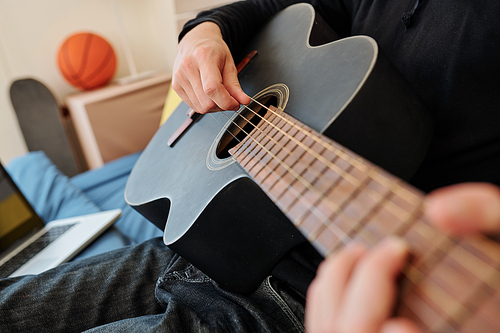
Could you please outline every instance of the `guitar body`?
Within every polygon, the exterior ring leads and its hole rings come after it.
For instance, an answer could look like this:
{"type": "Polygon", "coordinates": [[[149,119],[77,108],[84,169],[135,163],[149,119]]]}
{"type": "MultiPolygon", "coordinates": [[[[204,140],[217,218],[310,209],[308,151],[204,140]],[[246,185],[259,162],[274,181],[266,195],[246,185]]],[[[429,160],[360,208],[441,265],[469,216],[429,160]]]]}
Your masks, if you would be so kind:
{"type": "MultiPolygon", "coordinates": [[[[305,240],[303,236],[235,161],[232,157],[220,152],[220,141],[230,124],[229,118],[236,119],[237,113],[230,111],[204,116],[189,129],[172,148],[166,142],[186,119],[187,105],[182,103],[158,131],[137,162],[129,178],[125,192],[126,202],[164,231],[164,242],[228,290],[247,293],[253,290],[289,250],[305,240]]],[[[279,109],[396,175],[407,180],[416,170],[426,152],[431,136],[431,121],[416,95],[382,55],[372,38],[360,36],[337,40],[318,46],[310,46],[311,29],[320,22],[311,6],[301,3],[290,7],[277,15],[264,27],[248,49],[257,51],[258,55],[245,67],[239,76],[243,90],[257,100],[271,96],[279,109]]],[[[321,41],[322,36],[311,36],[321,41]]]]}

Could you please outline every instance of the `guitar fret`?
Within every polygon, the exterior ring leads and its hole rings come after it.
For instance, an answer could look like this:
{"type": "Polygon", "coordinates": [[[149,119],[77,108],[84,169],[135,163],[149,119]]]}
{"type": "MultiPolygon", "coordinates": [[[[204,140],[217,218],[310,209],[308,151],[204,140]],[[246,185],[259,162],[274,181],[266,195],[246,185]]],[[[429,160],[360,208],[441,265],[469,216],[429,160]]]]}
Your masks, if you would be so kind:
{"type": "Polygon", "coordinates": [[[403,220],[401,226],[395,231],[395,235],[400,237],[404,237],[409,231],[412,228],[420,221],[424,218],[422,209],[421,205],[414,207],[413,211],[409,212],[407,219],[403,220]]]}
{"type": "Polygon", "coordinates": [[[483,303],[495,292],[489,288],[486,288],[485,285],[480,285],[473,287],[467,288],[469,294],[461,301],[464,305],[465,310],[459,309],[454,313],[450,317],[452,318],[453,322],[457,323],[457,327],[461,326],[468,320],[473,317],[477,316],[478,311],[483,303]]]}
{"type": "MultiPolygon", "coordinates": [[[[478,276],[475,268],[465,266],[462,258],[463,250],[460,246],[455,246],[451,249],[445,251],[449,254],[444,256],[442,260],[436,260],[429,266],[433,267],[432,271],[424,272],[418,272],[418,278],[414,280],[415,274],[407,274],[411,281],[419,284],[420,288],[426,285],[424,281],[432,280],[432,284],[437,286],[441,292],[439,301],[434,300],[438,309],[447,309],[446,314],[441,313],[442,318],[446,318],[446,325],[451,325],[458,328],[466,318],[470,317],[473,313],[490,293],[484,292],[483,288],[489,284],[485,277],[490,274],[483,273],[483,276],[478,276]],[[455,280],[441,280],[442,276],[454,276],[455,280]],[[443,304],[444,301],[454,303],[455,307],[449,304],[443,304]],[[445,298],[445,293],[449,294],[449,298],[445,298]]],[[[492,267],[483,267],[495,276],[498,281],[498,270],[492,267]]],[[[436,329],[444,325],[442,321],[433,325],[431,329],[436,329]]],[[[435,290],[426,292],[435,295],[435,290]]],[[[410,295],[404,294],[405,299],[410,295]]],[[[418,270],[415,266],[411,270],[418,270]]],[[[442,250],[443,246],[439,246],[440,250],[442,250]]],[[[452,244],[449,241],[444,243],[452,244]]],[[[410,293],[415,291],[411,289],[410,293]]],[[[494,288],[498,289],[498,285],[494,288]]]]}
{"type": "Polygon", "coordinates": [[[370,216],[368,222],[362,221],[365,223],[355,226],[357,227],[353,230],[357,233],[352,237],[354,241],[361,242],[369,246],[373,246],[381,239],[389,235],[395,234],[393,233],[400,225],[400,221],[395,220],[392,215],[391,215],[382,207],[375,211],[371,217],[370,216]]]}
{"type": "MultiPolygon", "coordinates": [[[[471,291],[475,294],[482,288],[483,280],[479,279],[474,273],[468,270],[452,258],[447,254],[427,275],[427,279],[432,280],[435,284],[439,286],[442,291],[447,293],[451,297],[466,308],[467,308],[466,303],[471,297],[471,291]],[[442,280],[448,276],[454,276],[453,279],[442,280]],[[468,286],[468,288],[463,288],[464,284],[468,286]]],[[[456,247],[449,252],[457,251],[458,247],[456,247]]]]}
{"type": "Polygon", "coordinates": [[[265,181],[266,185],[265,185],[269,190],[269,192],[271,192],[280,197],[288,190],[288,184],[282,180],[283,179],[279,176],[275,176],[278,174],[277,171],[280,167],[280,165],[276,165],[272,166],[268,166],[270,172],[275,175],[273,176],[266,177],[265,181]]]}
{"type": "Polygon", "coordinates": [[[300,142],[304,144],[304,146],[309,147],[311,147],[314,143],[315,142],[313,138],[309,135],[305,136],[304,137],[300,142]]]}
{"type": "MultiPolygon", "coordinates": [[[[254,171],[255,177],[259,174],[261,170],[265,170],[262,168],[267,165],[267,160],[272,160],[272,156],[268,152],[274,149],[281,149],[279,145],[277,145],[275,140],[272,137],[260,144],[257,152],[253,154],[253,157],[256,162],[250,169],[254,168],[253,173],[254,171]]],[[[270,174],[268,173],[266,176],[270,174]]]]}
{"type": "Polygon", "coordinates": [[[300,221],[301,228],[305,231],[307,236],[312,240],[311,235],[317,227],[326,225],[329,221],[328,217],[342,209],[338,206],[334,207],[337,209],[333,210],[331,206],[327,204],[319,197],[315,203],[314,201],[314,206],[309,214],[305,215],[300,221]]]}
{"type": "MultiPolygon", "coordinates": [[[[414,288],[411,293],[418,295],[421,299],[426,300],[428,305],[439,315],[440,319],[434,323],[430,323],[428,324],[432,331],[440,331],[443,326],[450,326],[457,329],[464,320],[466,318],[470,317],[473,313],[472,309],[470,309],[450,293],[443,289],[443,284],[438,284],[436,278],[440,272],[440,268],[443,268],[446,264],[442,263],[419,283],[418,287],[414,288]]],[[[462,288],[469,290],[468,288],[462,288]]]]}
{"type": "Polygon", "coordinates": [[[247,148],[253,144],[254,144],[254,141],[252,140],[243,140],[234,148],[233,148],[232,152],[233,158],[234,158],[241,161],[242,160],[241,155],[244,154],[247,156],[249,155],[247,148]]]}
{"type": "Polygon", "coordinates": [[[254,149],[258,147],[257,142],[253,141],[244,148],[246,149],[240,151],[238,156],[234,156],[239,158],[236,160],[240,159],[240,163],[244,169],[247,167],[249,163],[255,160],[253,157],[252,153],[254,149]],[[241,154],[245,153],[243,154],[246,154],[241,159],[241,154]]]}
{"type": "Polygon", "coordinates": [[[251,151],[250,150],[251,155],[247,156],[252,159],[244,165],[251,171],[251,172],[256,174],[256,170],[253,169],[260,164],[261,165],[263,164],[261,158],[266,155],[267,155],[265,150],[264,150],[262,146],[258,145],[255,145],[251,151]]]}
{"type": "MultiPolygon", "coordinates": [[[[391,194],[388,190],[386,196],[380,197],[378,201],[373,201],[371,206],[362,206],[362,214],[356,216],[348,215],[349,210],[344,210],[333,222],[351,238],[355,240],[360,240],[367,245],[374,245],[382,237],[378,237],[369,229],[367,229],[366,224],[367,221],[374,222],[373,218],[381,207],[384,200],[387,200],[387,196],[391,194]]],[[[330,250],[333,251],[338,251],[337,247],[330,250]]],[[[353,200],[350,204],[351,205],[357,200],[353,200]]]]}
{"type": "Polygon", "coordinates": [[[479,332],[484,333],[496,333],[500,332],[500,323],[498,320],[498,310],[500,307],[500,295],[498,290],[487,299],[484,302],[475,312],[473,316],[465,320],[460,328],[460,332],[465,333],[475,333],[479,332]]]}
{"type": "MultiPolygon", "coordinates": [[[[438,322],[443,330],[440,332],[455,332],[455,329],[445,321],[442,318],[429,304],[429,302],[421,297],[417,293],[413,293],[406,296],[400,307],[398,309],[397,315],[403,317],[409,318],[417,324],[423,332],[431,332],[430,327],[435,326],[438,322]]],[[[415,287],[410,284],[413,289],[415,287]]]]}
{"type": "Polygon", "coordinates": [[[408,279],[407,290],[403,290],[404,294],[403,299],[405,305],[411,308],[414,302],[424,302],[425,306],[425,311],[430,311],[436,316],[432,317],[423,317],[416,312],[416,316],[404,315],[405,309],[400,307],[400,314],[416,321],[420,321],[433,332],[446,332],[450,330],[454,331],[464,319],[465,317],[469,317],[472,313],[470,309],[460,303],[437,284],[419,271],[419,276],[418,283],[412,280],[413,275],[407,275],[408,279]]]}
{"type": "Polygon", "coordinates": [[[351,242],[351,238],[335,223],[330,223],[318,236],[314,242],[314,245],[318,248],[327,256],[337,252],[344,247],[347,243],[351,242]]]}
{"type": "Polygon", "coordinates": [[[338,186],[338,182],[342,179],[342,175],[336,172],[320,161],[316,160],[316,161],[312,163],[312,168],[317,169],[323,167],[320,172],[322,176],[322,181],[317,181],[314,185],[319,193],[321,193],[325,196],[332,191],[332,188],[338,186]]]}
{"type": "Polygon", "coordinates": [[[262,129],[262,132],[267,134],[270,138],[274,138],[275,140],[279,140],[283,135],[282,131],[279,130],[279,129],[274,122],[276,121],[276,116],[271,114],[267,113],[265,117],[268,121],[269,122],[263,122],[259,127],[255,127],[258,128],[262,129]],[[268,130],[266,128],[267,126],[268,130]]]}
{"type": "MultiPolygon", "coordinates": [[[[335,223],[335,219],[340,217],[349,219],[351,222],[349,225],[354,229],[356,225],[357,225],[363,222],[365,216],[369,214],[375,205],[365,205],[361,204],[357,207],[361,210],[361,214],[356,214],[359,212],[354,209],[352,209],[353,205],[357,205],[361,197],[363,197],[362,191],[366,186],[366,182],[361,182],[361,186],[354,189],[353,193],[349,195],[345,195],[341,200],[337,201],[337,205],[338,205],[341,211],[339,212],[334,212],[335,216],[330,215],[330,221],[335,223]]],[[[322,230],[314,230],[310,238],[311,239],[315,239],[322,230]]],[[[346,234],[351,234],[352,231],[346,230],[346,234]]],[[[326,194],[331,197],[332,192],[326,194]]],[[[340,186],[336,186],[335,189],[341,188],[340,186]]]]}
{"type": "MultiPolygon", "coordinates": [[[[285,211],[292,221],[296,218],[294,213],[298,208],[298,210],[305,209],[309,209],[310,202],[304,199],[302,195],[308,191],[308,187],[296,179],[295,178],[295,181],[289,184],[287,190],[295,199],[287,204],[289,205],[284,206],[285,211]],[[300,205],[302,207],[296,207],[296,205],[300,205]]],[[[316,207],[312,209],[317,210],[316,207]]]]}
{"type": "Polygon", "coordinates": [[[295,173],[301,176],[306,172],[309,165],[303,161],[304,156],[308,155],[306,151],[302,149],[295,147],[290,152],[288,156],[284,159],[284,163],[294,170],[295,173]]]}
{"type": "Polygon", "coordinates": [[[273,114],[274,117],[277,118],[277,122],[271,122],[276,126],[274,127],[280,128],[282,133],[288,133],[288,130],[286,129],[290,129],[292,128],[291,124],[284,119],[280,117],[279,118],[277,114],[273,114]]]}
{"type": "Polygon", "coordinates": [[[393,203],[397,206],[406,211],[412,211],[416,207],[420,206],[422,199],[409,191],[406,187],[401,186],[398,184],[394,187],[393,191],[395,195],[394,198],[393,203]]]}
{"type": "MultiPolygon", "coordinates": [[[[284,208],[293,221],[295,217],[294,211],[297,209],[301,210],[302,209],[307,209],[307,205],[305,205],[301,202],[297,202],[304,196],[302,196],[308,189],[306,185],[305,185],[296,178],[295,180],[289,184],[288,190],[292,193],[291,188],[293,188],[293,194],[295,198],[289,205],[284,207],[284,208]],[[301,206],[302,207],[297,207],[297,204],[301,206]]],[[[301,166],[299,170],[295,170],[295,172],[298,172],[300,176],[308,170],[305,166],[301,166]]],[[[292,165],[295,169],[297,169],[296,165],[292,165]]]]}
{"type": "Polygon", "coordinates": [[[482,289],[484,289],[484,293],[471,293],[468,299],[469,307],[471,308],[478,309],[486,298],[494,294],[498,295],[500,286],[500,260],[498,256],[492,263],[488,258],[487,262],[482,259],[494,253],[499,254],[500,250],[494,246],[487,246],[493,242],[482,237],[478,238],[470,239],[467,242],[461,241],[455,253],[450,253],[450,256],[466,270],[473,273],[474,277],[479,279],[482,289]],[[493,250],[486,255],[482,252],[475,251],[470,253],[470,250],[476,245],[489,247],[493,250]],[[474,260],[474,258],[478,259],[480,260],[474,260]]]}
{"type": "Polygon", "coordinates": [[[281,191],[278,193],[280,193],[285,190],[286,190],[286,186],[287,185],[282,182],[281,183],[282,187],[279,187],[280,181],[279,183],[280,177],[276,177],[277,173],[276,169],[278,168],[279,164],[277,163],[271,163],[275,160],[270,160],[269,162],[263,161],[267,168],[268,174],[267,174],[262,178],[261,183],[262,188],[268,191],[272,191],[276,194],[276,191],[281,191]]]}
{"type": "Polygon", "coordinates": [[[383,201],[387,199],[387,196],[381,197],[377,200],[361,191],[367,187],[366,181],[364,187],[360,189],[360,191],[357,195],[356,200],[351,200],[346,206],[344,213],[354,220],[359,220],[366,219],[366,213],[373,213],[373,212],[377,205],[381,205],[383,201]]]}
{"type": "Polygon", "coordinates": [[[407,231],[404,235],[405,239],[409,242],[413,253],[417,259],[414,265],[419,268],[422,265],[431,267],[433,263],[439,261],[442,257],[443,251],[441,250],[444,246],[437,245],[439,244],[444,243],[449,244],[449,240],[443,235],[439,233],[428,224],[423,218],[415,222],[407,231]]]}
{"type": "Polygon", "coordinates": [[[460,242],[455,249],[451,250],[448,254],[449,257],[454,260],[462,266],[468,271],[483,282],[488,285],[491,289],[495,289],[495,288],[498,283],[493,282],[492,281],[493,285],[489,285],[489,279],[493,276],[498,276],[498,271],[496,267],[488,264],[472,254],[463,246],[464,242],[460,242]]]}
{"type": "MultiPolygon", "coordinates": [[[[307,202],[311,203],[312,207],[317,207],[322,208],[322,197],[314,192],[308,192],[304,194],[307,202]]],[[[312,212],[309,210],[303,214],[296,216],[297,224],[302,224],[308,217],[308,215],[312,212]]],[[[334,202],[334,207],[329,206],[329,210],[334,212],[332,214],[339,214],[339,205],[334,202]]],[[[329,179],[330,183],[337,185],[337,182],[341,180],[341,176],[340,178],[339,175],[335,174],[336,178],[329,179]]],[[[319,192],[326,196],[329,193],[322,193],[320,190],[319,192]]],[[[324,173],[325,177],[329,173],[324,173]]],[[[328,178],[323,178],[324,180],[328,178]]],[[[314,219],[314,215],[312,218],[314,219]]]]}

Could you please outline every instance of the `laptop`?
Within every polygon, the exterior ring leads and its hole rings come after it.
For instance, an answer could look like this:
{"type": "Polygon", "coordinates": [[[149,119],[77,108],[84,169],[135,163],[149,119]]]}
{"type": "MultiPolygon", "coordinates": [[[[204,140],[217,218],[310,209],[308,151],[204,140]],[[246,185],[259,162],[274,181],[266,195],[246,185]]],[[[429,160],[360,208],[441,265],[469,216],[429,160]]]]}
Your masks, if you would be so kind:
{"type": "Polygon", "coordinates": [[[121,213],[119,209],[52,221],[46,224],[40,218],[16,185],[2,165],[0,163],[0,278],[13,277],[22,275],[37,274],[70,260],[114,223],[121,213]]]}

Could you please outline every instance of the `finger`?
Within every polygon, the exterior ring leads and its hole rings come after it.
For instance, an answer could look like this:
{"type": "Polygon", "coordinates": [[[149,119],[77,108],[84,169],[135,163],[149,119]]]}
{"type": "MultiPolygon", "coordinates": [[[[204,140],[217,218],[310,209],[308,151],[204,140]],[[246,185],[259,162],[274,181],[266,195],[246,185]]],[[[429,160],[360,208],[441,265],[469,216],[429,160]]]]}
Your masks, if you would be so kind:
{"type": "Polygon", "coordinates": [[[395,280],[404,265],[408,251],[408,245],[402,240],[394,236],[383,241],[361,260],[354,272],[345,292],[343,304],[342,305],[343,311],[339,319],[340,332],[379,332],[383,324],[389,317],[392,311],[394,305],[396,290],[395,280]]]}
{"type": "Polygon", "coordinates": [[[221,111],[223,109],[219,107],[211,97],[206,94],[206,89],[203,84],[201,77],[202,73],[199,73],[198,76],[201,79],[192,82],[193,86],[194,93],[195,93],[200,104],[200,108],[195,111],[203,114],[211,112],[221,111]]]}
{"type": "Polygon", "coordinates": [[[336,324],[336,315],[345,286],[356,264],[366,251],[365,248],[357,244],[353,244],[343,250],[338,254],[328,258],[320,265],[315,278],[309,287],[307,294],[305,323],[308,332],[325,332],[334,329],[336,324]]]}
{"type": "MultiPolygon", "coordinates": [[[[202,71],[206,70],[206,68],[212,68],[217,66],[213,65],[201,67],[197,67],[211,62],[207,60],[200,64],[200,63],[193,64],[193,63],[186,60],[186,64],[192,64],[191,66],[186,65],[183,70],[184,70],[187,80],[191,87],[192,98],[195,98],[197,102],[195,111],[204,114],[208,112],[213,112],[221,110],[215,103],[206,93],[203,84],[201,76],[202,76],[202,71]]],[[[218,72],[214,71],[215,75],[221,75],[216,73],[218,72]]]]}
{"type": "Polygon", "coordinates": [[[177,80],[173,83],[177,84],[173,88],[186,103],[192,109],[198,112],[201,108],[201,105],[197,96],[189,80],[183,75],[177,75],[177,80]],[[175,89],[179,89],[179,91],[175,89]]]}
{"type": "Polygon", "coordinates": [[[443,188],[435,191],[428,195],[425,202],[425,213],[429,220],[436,224],[438,227],[454,234],[464,234],[472,231],[487,232],[500,232],[500,192],[499,188],[491,184],[485,183],[464,183],[443,188]]]}
{"type": "Polygon", "coordinates": [[[178,78],[178,83],[183,87],[188,98],[191,103],[191,108],[199,113],[205,113],[209,111],[217,111],[219,110],[211,99],[204,92],[200,76],[199,65],[198,61],[192,57],[185,57],[181,62],[176,73],[176,78],[178,78]]]}
{"type": "Polygon", "coordinates": [[[240,85],[237,74],[237,70],[231,58],[229,61],[226,61],[222,75],[224,85],[231,96],[238,101],[239,104],[248,105],[250,102],[250,97],[245,93],[243,91],[240,85]]]}
{"type": "Polygon", "coordinates": [[[182,87],[174,77],[172,80],[172,87],[173,89],[184,102],[192,109],[194,109],[192,104],[187,94],[182,87]]]}
{"type": "Polygon", "coordinates": [[[201,81],[202,83],[204,93],[222,110],[237,110],[241,104],[237,100],[230,95],[226,88],[223,84],[222,75],[220,67],[214,66],[209,66],[202,64],[200,68],[201,81]]]}
{"type": "Polygon", "coordinates": [[[416,324],[410,320],[406,318],[391,318],[385,322],[382,328],[381,333],[423,333],[416,324]]]}

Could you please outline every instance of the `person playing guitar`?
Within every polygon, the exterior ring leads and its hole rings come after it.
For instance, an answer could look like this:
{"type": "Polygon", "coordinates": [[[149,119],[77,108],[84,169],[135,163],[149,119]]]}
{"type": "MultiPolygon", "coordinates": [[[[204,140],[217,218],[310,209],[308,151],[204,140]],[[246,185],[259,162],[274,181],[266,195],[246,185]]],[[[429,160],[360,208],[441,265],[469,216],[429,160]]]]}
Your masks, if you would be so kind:
{"type": "MultiPolygon", "coordinates": [[[[475,232],[494,234],[500,233],[500,190],[498,186],[500,173],[491,174],[488,170],[494,166],[499,167],[500,130],[495,132],[486,123],[484,128],[496,149],[489,151],[490,160],[478,162],[478,166],[467,175],[458,170],[467,163],[467,157],[454,167],[457,173],[446,179],[437,180],[438,173],[427,172],[438,164],[437,152],[445,153],[444,149],[464,150],[466,145],[460,137],[474,134],[480,122],[474,122],[465,134],[462,127],[454,125],[466,119],[465,113],[473,112],[477,118],[486,120],[493,114],[500,114],[492,92],[482,91],[482,97],[474,95],[467,103],[473,105],[477,99],[491,99],[492,104],[485,108],[469,110],[459,106],[451,120],[443,115],[453,102],[444,96],[458,94],[466,87],[443,81],[430,83],[431,75],[424,75],[434,71],[437,77],[448,74],[438,72],[439,66],[449,65],[450,80],[461,81],[469,74],[459,69],[454,75],[451,67],[464,61],[460,54],[465,51],[477,62],[487,61],[491,63],[489,54],[471,51],[472,44],[465,43],[449,51],[457,56],[450,58],[442,55],[452,42],[444,42],[439,47],[435,44],[412,55],[401,50],[409,40],[416,45],[423,45],[415,36],[416,31],[426,31],[420,37],[436,41],[439,34],[444,34],[446,29],[434,25],[429,19],[443,8],[430,1],[418,1],[400,25],[385,23],[395,11],[404,6],[391,2],[378,6],[370,1],[344,1],[349,18],[333,12],[342,1],[311,1],[315,7],[327,22],[333,22],[334,27],[344,23],[338,17],[343,17],[347,23],[336,31],[371,34],[393,58],[393,62],[403,68],[403,73],[424,97],[424,103],[430,108],[437,123],[435,139],[430,149],[434,156],[426,161],[412,183],[430,192],[425,201],[425,215],[440,229],[454,235],[463,235],[475,232]],[[469,180],[482,182],[448,185],[469,180]],[[455,140],[453,146],[444,144],[444,140],[455,140]],[[426,90],[426,85],[433,86],[434,94],[426,90]],[[385,29],[397,29],[390,32],[379,32],[385,29]],[[351,8],[358,8],[356,16],[351,8]],[[399,38],[392,41],[388,36],[399,38]]],[[[359,245],[349,246],[336,255],[328,258],[321,264],[307,294],[306,327],[308,332],[419,332],[414,323],[402,318],[390,318],[396,294],[395,281],[408,256],[408,245],[399,238],[388,238],[370,251],[359,245]]],[[[174,66],[173,88],[192,109],[201,114],[223,110],[237,110],[240,104],[250,104],[250,98],[241,90],[231,51],[236,52],[235,41],[245,42],[245,29],[252,31],[278,8],[286,7],[286,1],[248,1],[225,8],[206,12],[187,25],[182,33],[174,66]]],[[[472,11],[475,6],[468,4],[470,8],[450,9],[447,15],[461,21],[459,11],[472,11]]],[[[484,87],[491,83],[489,77],[474,77],[476,83],[484,87]]],[[[478,31],[476,41],[482,45],[489,43],[487,37],[478,31]]],[[[497,13],[499,8],[491,3],[480,7],[494,7],[497,13]]],[[[499,124],[499,116],[494,116],[494,128],[499,124]]],[[[475,149],[482,149],[478,139],[475,149]]],[[[468,32],[460,31],[460,36],[465,36],[468,32]]],[[[487,30],[491,28],[487,25],[482,29],[487,30]]]]}

